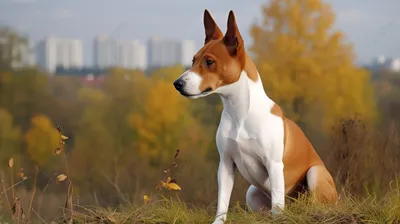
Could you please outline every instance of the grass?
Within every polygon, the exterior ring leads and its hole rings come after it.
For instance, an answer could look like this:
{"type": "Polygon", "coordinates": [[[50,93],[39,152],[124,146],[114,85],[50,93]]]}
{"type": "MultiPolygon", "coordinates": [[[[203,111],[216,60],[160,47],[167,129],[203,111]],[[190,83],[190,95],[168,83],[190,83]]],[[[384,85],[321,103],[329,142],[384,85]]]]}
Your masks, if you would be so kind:
{"type": "MultiPolygon", "coordinates": [[[[55,155],[60,155],[65,169],[65,174],[59,174],[56,179],[56,184],[67,180],[68,184],[67,195],[63,208],[63,214],[57,223],[113,223],[168,224],[213,223],[216,208],[198,207],[194,205],[188,204],[181,200],[168,198],[161,196],[162,200],[156,200],[156,195],[165,189],[172,190],[181,190],[176,179],[171,178],[171,171],[177,167],[176,159],[179,154],[179,150],[176,151],[170,166],[164,170],[164,177],[157,183],[149,194],[144,196],[144,203],[140,205],[133,205],[129,204],[116,207],[82,206],[78,204],[73,204],[73,185],[68,172],[68,163],[64,148],[64,140],[69,139],[61,133],[61,128],[58,128],[60,135],[60,147],[55,150],[55,155]]],[[[272,216],[269,210],[257,213],[248,211],[247,207],[233,202],[228,213],[228,219],[225,223],[239,224],[277,223],[352,223],[395,223],[400,224],[400,180],[396,180],[387,186],[380,185],[389,191],[386,195],[377,197],[374,193],[366,197],[355,197],[345,192],[351,192],[350,188],[342,191],[341,198],[337,205],[327,205],[313,203],[303,196],[295,200],[288,201],[285,209],[281,215],[272,216]]],[[[47,223],[35,210],[32,205],[36,197],[36,181],[39,170],[35,165],[35,173],[33,191],[29,201],[29,206],[25,215],[20,203],[19,196],[15,194],[15,187],[29,178],[23,176],[22,169],[18,175],[22,180],[14,184],[15,179],[11,178],[11,187],[6,186],[4,173],[1,173],[0,200],[11,215],[15,223],[47,223]],[[13,195],[10,201],[7,196],[9,189],[13,195]]],[[[14,161],[11,157],[9,161],[10,176],[14,176],[14,161]]],[[[5,216],[0,214],[0,223],[5,216]]]]}
{"type": "MultiPolygon", "coordinates": [[[[226,223],[236,224],[261,223],[364,223],[400,223],[400,184],[397,188],[388,193],[386,197],[379,199],[372,195],[366,198],[357,198],[349,196],[343,196],[337,205],[325,205],[312,203],[303,197],[289,203],[282,215],[273,216],[268,211],[257,213],[251,212],[237,203],[231,207],[228,213],[228,219],[226,223]]],[[[81,212],[76,211],[74,217],[75,223],[138,223],[171,224],[210,223],[213,221],[214,209],[206,208],[200,208],[186,204],[178,199],[170,199],[164,198],[151,203],[139,206],[132,205],[118,208],[118,209],[95,207],[80,207],[81,212]]]]}

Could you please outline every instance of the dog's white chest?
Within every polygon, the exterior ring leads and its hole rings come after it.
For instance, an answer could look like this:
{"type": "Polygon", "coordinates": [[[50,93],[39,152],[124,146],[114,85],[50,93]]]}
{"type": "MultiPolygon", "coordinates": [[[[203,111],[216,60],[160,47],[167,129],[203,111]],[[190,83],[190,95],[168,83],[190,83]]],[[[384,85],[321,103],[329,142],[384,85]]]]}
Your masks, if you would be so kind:
{"type": "Polygon", "coordinates": [[[264,164],[268,164],[268,161],[274,157],[274,152],[281,149],[275,144],[277,139],[283,139],[283,138],[274,126],[274,122],[279,122],[279,119],[270,115],[265,115],[263,119],[257,119],[256,116],[251,116],[241,124],[236,124],[228,117],[223,115],[217,135],[217,143],[220,154],[226,155],[231,157],[242,176],[251,184],[264,189],[270,184],[266,184],[268,180],[268,171],[264,164]]]}
{"type": "Polygon", "coordinates": [[[268,173],[266,167],[263,165],[262,158],[258,155],[257,150],[260,149],[259,143],[254,139],[245,139],[239,138],[235,141],[232,141],[231,148],[226,150],[231,150],[231,154],[234,162],[237,168],[243,177],[250,183],[263,189],[268,178],[268,173]]]}

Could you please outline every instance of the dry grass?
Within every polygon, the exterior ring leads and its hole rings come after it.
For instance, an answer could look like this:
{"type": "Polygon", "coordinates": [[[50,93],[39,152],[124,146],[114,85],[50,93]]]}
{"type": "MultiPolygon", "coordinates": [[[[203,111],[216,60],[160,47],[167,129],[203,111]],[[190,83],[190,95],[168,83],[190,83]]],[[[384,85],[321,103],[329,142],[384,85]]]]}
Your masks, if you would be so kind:
{"type": "MultiPolygon", "coordinates": [[[[283,215],[273,216],[267,211],[259,213],[250,212],[246,207],[237,203],[231,206],[226,223],[396,223],[400,223],[400,180],[389,181],[397,177],[395,171],[400,168],[397,161],[398,155],[399,137],[392,126],[387,132],[380,133],[367,128],[359,119],[351,119],[342,121],[334,131],[336,132],[330,155],[326,156],[327,164],[333,172],[341,194],[341,201],[336,205],[332,206],[311,203],[304,197],[288,203],[283,215]]],[[[37,201],[40,209],[42,202],[35,199],[38,168],[35,172],[33,190],[28,197],[20,197],[21,192],[13,189],[18,185],[30,178],[24,176],[21,169],[17,175],[21,180],[15,183],[13,178],[10,178],[10,186],[6,186],[4,173],[2,173],[0,195],[0,210],[10,211],[0,214],[0,221],[9,220],[13,217],[14,223],[51,223],[55,218],[60,217],[56,223],[178,223],[210,223],[214,220],[215,208],[198,206],[187,203],[187,192],[182,192],[181,197],[185,202],[179,199],[173,199],[161,196],[161,200],[155,195],[165,189],[172,190],[180,190],[177,180],[171,177],[171,171],[177,167],[176,157],[179,151],[176,152],[170,167],[164,170],[162,179],[144,196],[144,203],[128,205],[118,207],[84,206],[79,204],[77,197],[73,195],[73,187],[69,172],[67,158],[64,148],[66,137],[62,135],[61,128],[57,128],[60,132],[60,147],[55,150],[55,155],[61,159],[65,174],[59,174],[56,179],[56,183],[67,182],[66,197],[64,205],[58,204],[62,214],[51,217],[41,217],[42,213],[34,208],[33,203],[37,201]],[[11,194],[10,201],[8,196],[9,192],[11,194]]],[[[193,178],[189,181],[184,179],[180,184],[199,192],[207,204],[215,204],[209,197],[205,197],[204,189],[212,189],[216,187],[201,181],[194,181],[202,178],[193,178]],[[192,186],[193,182],[197,186],[192,186]]],[[[14,176],[14,160],[9,162],[10,176],[14,176]]],[[[42,193],[37,192],[43,196],[46,186],[42,193]]],[[[241,200],[236,198],[231,201],[241,200]]]]}
{"type": "MultiPolygon", "coordinates": [[[[273,217],[269,212],[254,213],[237,204],[232,206],[228,214],[228,220],[226,223],[283,223],[400,223],[400,184],[397,183],[396,188],[391,191],[386,197],[379,199],[373,196],[362,199],[357,199],[350,196],[343,196],[340,202],[336,205],[332,205],[312,204],[304,198],[302,198],[290,203],[282,215],[273,217]]],[[[165,198],[146,205],[140,206],[132,205],[116,209],[96,207],[79,208],[83,212],[76,212],[74,218],[77,223],[155,223],[159,224],[164,223],[172,224],[173,223],[211,223],[213,220],[214,209],[206,208],[200,208],[189,205],[179,200],[165,198]]]]}

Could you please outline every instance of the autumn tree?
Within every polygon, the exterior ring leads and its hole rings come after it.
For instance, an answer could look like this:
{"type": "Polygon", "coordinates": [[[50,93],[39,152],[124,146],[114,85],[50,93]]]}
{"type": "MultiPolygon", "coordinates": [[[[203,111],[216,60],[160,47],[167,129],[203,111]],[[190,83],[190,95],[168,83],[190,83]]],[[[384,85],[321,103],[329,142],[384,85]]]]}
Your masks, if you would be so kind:
{"type": "Polygon", "coordinates": [[[10,157],[19,153],[20,142],[21,138],[21,132],[19,128],[14,125],[14,123],[12,115],[6,110],[2,108],[0,108],[0,160],[0,164],[4,165],[6,161],[8,161],[10,157]]]}
{"type": "Polygon", "coordinates": [[[174,65],[176,66],[165,67],[159,68],[153,71],[151,75],[153,79],[161,79],[167,81],[172,82],[181,74],[185,71],[183,66],[179,65],[174,65]]]}
{"type": "Polygon", "coordinates": [[[39,165],[41,167],[49,166],[52,162],[50,159],[54,153],[55,149],[59,146],[60,138],[59,132],[48,117],[44,115],[38,115],[31,118],[31,127],[28,131],[24,136],[27,148],[27,150],[31,157],[32,161],[39,165]]]}
{"type": "MultiPolygon", "coordinates": [[[[74,147],[72,154],[73,171],[81,182],[82,189],[83,188],[110,181],[112,185],[105,184],[105,187],[114,186],[118,186],[122,188],[129,182],[127,175],[132,173],[130,165],[135,163],[135,150],[133,147],[133,143],[136,139],[134,131],[127,121],[131,113],[142,112],[148,90],[147,79],[144,74],[138,71],[132,71],[119,68],[115,68],[105,77],[104,82],[100,88],[95,88],[83,87],[78,92],[78,105],[82,105],[82,110],[76,122],[77,128],[74,134],[76,135],[74,147]],[[117,180],[122,178],[125,180],[123,184],[117,180]]],[[[97,187],[96,191],[101,190],[97,187]]]]}
{"type": "Polygon", "coordinates": [[[10,73],[4,73],[0,72],[0,107],[6,108],[13,116],[17,125],[21,127],[25,132],[31,123],[31,118],[36,114],[44,114],[48,111],[54,110],[54,98],[51,94],[49,86],[49,80],[46,75],[35,69],[23,69],[10,73]]]}
{"type": "Polygon", "coordinates": [[[354,62],[354,56],[352,46],[346,42],[342,33],[332,29],[334,22],[334,15],[330,5],[318,0],[273,0],[263,7],[263,18],[261,23],[253,25],[251,33],[254,39],[251,49],[268,95],[282,106],[287,116],[302,124],[320,123],[325,131],[340,117],[357,114],[366,119],[372,118],[375,114],[373,96],[369,78],[369,73],[365,70],[356,66],[354,62]]]}
{"type": "Polygon", "coordinates": [[[171,84],[173,83],[155,79],[151,81],[152,87],[147,97],[147,102],[143,105],[144,109],[143,113],[135,113],[131,115],[129,122],[136,131],[138,138],[135,145],[139,150],[140,158],[147,159],[154,164],[158,164],[169,161],[175,150],[181,147],[188,149],[200,149],[195,152],[200,156],[205,154],[207,143],[207,135],[203,133],[201,125],[194,119],[190,112],[188,105],[188,100],[178,94],[171,84]]]}

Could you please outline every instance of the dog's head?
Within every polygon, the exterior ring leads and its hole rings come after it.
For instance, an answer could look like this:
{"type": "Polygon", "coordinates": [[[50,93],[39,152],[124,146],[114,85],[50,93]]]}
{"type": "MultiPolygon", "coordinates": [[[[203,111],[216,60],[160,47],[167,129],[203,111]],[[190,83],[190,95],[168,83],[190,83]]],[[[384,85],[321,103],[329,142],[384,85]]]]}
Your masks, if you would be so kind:
{"type": "Polygon", "coordinates": [[[197,98],[209,95],[218,91],[220,87],[234,83],[239,79],[240,75],[244,68],[246,56],[243,40],[238,29],[233,11],[230,10],[227,25],[227,30],[224,36],[209,12],[205,9],[204,16],[205,40],[204,46],[194,55],[193,60],[192,67],[181,75],[174,83],[175,88],[183,95],[190,98],[197,98]]]}

